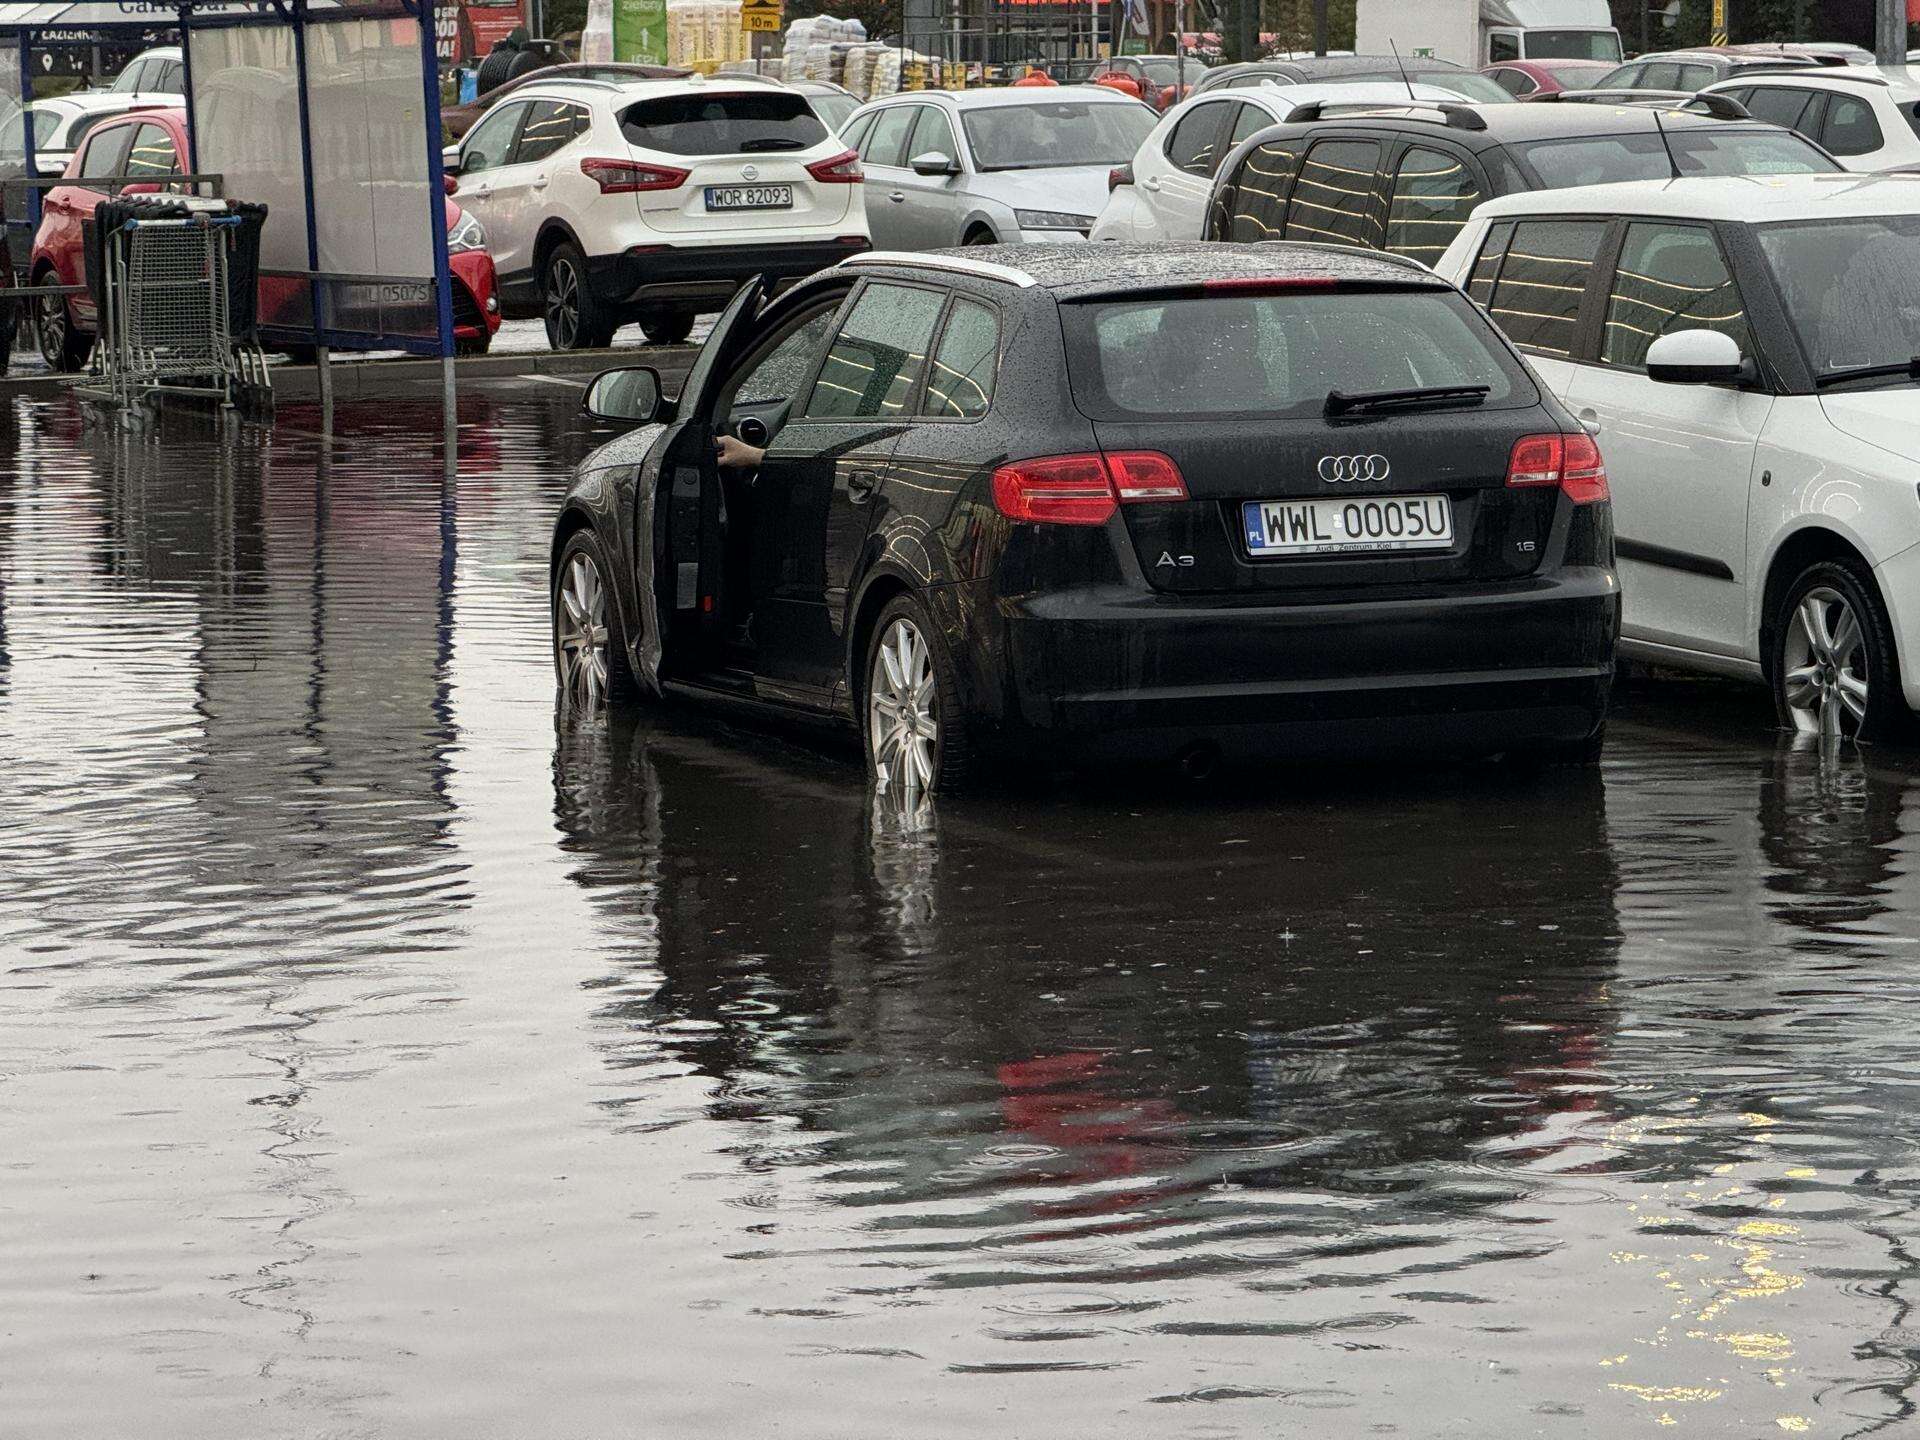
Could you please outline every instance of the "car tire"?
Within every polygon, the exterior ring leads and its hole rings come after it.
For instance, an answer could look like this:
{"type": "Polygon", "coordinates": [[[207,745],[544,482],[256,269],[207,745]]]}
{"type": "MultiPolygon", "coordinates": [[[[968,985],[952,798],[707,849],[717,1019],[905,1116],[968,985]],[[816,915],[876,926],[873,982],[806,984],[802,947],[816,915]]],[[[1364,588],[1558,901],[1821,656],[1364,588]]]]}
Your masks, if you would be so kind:
{"type": "Polygon", "coordinates": [[[628,660],[624,631],[610,584],[611,571],[595,532],[588,527],[572,533],[565,545],[554,573],[550,598],[556,680],[564,703],[579,711],[592,712],[632,698],[637,690],[628,660]]]}
{"type": "Polygon", "coordinates": [[[9,372],[12,351],[18,332],[18,302],[0,298],[0,376],[4,376],[9,372]]]}
{"type": "Polygon", "coordinates": [[[684,342],[692,330],[696,317],[691,311],[642,312],[639,318],[639,323],[648,341],[655,344],[676,344],[684,342]]]}
{"type": "Polygon", "coordinates": [[[561,241],[548,256],[541,273],[542,312],[550,345],[555,351],[573,351],[606,347],[617,327],[617,320],[591,291],[585,257],[572,241],[561,241]]]}
{"type": "MultiPolygon", "coordinates": [[[[74,322],[68,296],[49,296],[40,298],[36,306],[35,327],[39,350],[49,368],[59,373],[77,373],[85,368],[93,343],[92,339],[80,332],[74,322]]],[[[35,285],[59,284],[56,273],[49,269],[35,277],[35,285]]]]}
{"type": "Polygon", "coordinates": [[[863,749],[868,777],[878,790],[909,800],[914,794],[943,795],[968,789],[978,765],[967,716],[960,709],[957,671],[945,642],[921,601],[908,593],[891,599],[877,618],[870,633],[861,686],[863,749]]]}
{"type": "Polygon", "coordinates": [[[461,357],[474,357],[486,355],[490,349],[492,337],[487,335],[472,338],[456,339],[455,346],[455,355],[461,357]]]}
{"type": "Polygon", "coordinates": [[[1870,741],[1887,738],[1906,727],[1912,718],[1903,698],[1890,622],[1865,563],[1851,556],[1809,564],[1786,588],[1769,627],[1768,673],[1781,725],[1798,733],[1870,741]]]}
{"type": "Polygon", "coordinates": [[[976,227],[965,235],[961,244],[966,247],[983,246],[991,246],[999,243],[997,238],[991,230],[984,227],[976,227]]]}

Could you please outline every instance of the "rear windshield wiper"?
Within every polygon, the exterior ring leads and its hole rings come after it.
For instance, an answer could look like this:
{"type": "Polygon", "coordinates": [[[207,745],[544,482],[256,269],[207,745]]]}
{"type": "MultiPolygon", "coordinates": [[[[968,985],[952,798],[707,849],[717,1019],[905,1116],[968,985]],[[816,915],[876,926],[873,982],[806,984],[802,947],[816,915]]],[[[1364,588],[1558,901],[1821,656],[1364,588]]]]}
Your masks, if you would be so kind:
{"type": "Polygon", "coordinates": [[[738,153],[753,153],[777,150],[794,150],[807,148],[804,142],[788,137],[757,137],[745,141],[740,145],[738,153]]]}
{"type": "Polygon", "coordinates": [[[1861,379],[1889,377],[1904,377],[1920,380],[1920,355],[1905,362],[1893,362],[1853,367],[1834,371],[1815,377],[1816,388],[1824,388],[1834,384],[1861,379]]]}
{"type": "Polygon", "coordinates": [[[1491,386],[1484,384],[1437,386],[1350,394],[1336,390],[1328,392],[1322,413],[1330,417],[1348,414],[1356,411],[1415,405],[1440,404],[1455,402],[1467,405],[1480,403],[1491,392],[1491,386]]]}

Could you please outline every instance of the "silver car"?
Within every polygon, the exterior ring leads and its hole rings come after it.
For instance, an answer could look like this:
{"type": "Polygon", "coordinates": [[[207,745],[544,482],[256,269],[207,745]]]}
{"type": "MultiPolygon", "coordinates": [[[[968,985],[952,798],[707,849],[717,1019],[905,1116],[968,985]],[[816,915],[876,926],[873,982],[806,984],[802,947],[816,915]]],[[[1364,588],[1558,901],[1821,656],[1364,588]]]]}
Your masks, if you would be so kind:
{"type": "Polygon", "coordinates": [[[868,220],[875,249],[912,250],[1022,241],[1083,242],[1107,199],[1110,170],[1128,162],[1159,118],[1147,105],[1114,89],[1092,85],[1024,87],[956,92],[906,92],[869,104],[851,117],[841,134],[861,155],[868,220]]]}

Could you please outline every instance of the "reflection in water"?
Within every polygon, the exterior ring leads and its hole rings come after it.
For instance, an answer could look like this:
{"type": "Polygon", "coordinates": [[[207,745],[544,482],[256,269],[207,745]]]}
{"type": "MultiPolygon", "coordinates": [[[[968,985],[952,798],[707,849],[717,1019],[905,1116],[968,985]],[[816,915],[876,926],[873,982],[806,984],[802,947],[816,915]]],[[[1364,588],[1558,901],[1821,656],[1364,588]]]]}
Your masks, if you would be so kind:
{"type": "Polygon", "coordinates": [[[556,710],[545,648],[546,522],[581,437],[559,401],[464,401],[455,478],[440,473],[435,407],[342,405],[331,437],[302,409],[267,430],[96,431],[60,405],[16,406],[0,476],[0,1175],[9,1413],[26,1432],[257,1434],[655,1434],[954,1435],[1437,1433],[1596,1434],[1669,1421],[1705,1434],[1900,1432],[1911,1423],[1912,1143],[1915,767],[1900,753],[1777,749],[1745,712],[1640,695],[1598,775],[1519,780],[1495,770],[1282,772],[1192,793],[1131,785],[912,806],[864,792],[851,760],[670,710],[585,723],[556,710]]]}

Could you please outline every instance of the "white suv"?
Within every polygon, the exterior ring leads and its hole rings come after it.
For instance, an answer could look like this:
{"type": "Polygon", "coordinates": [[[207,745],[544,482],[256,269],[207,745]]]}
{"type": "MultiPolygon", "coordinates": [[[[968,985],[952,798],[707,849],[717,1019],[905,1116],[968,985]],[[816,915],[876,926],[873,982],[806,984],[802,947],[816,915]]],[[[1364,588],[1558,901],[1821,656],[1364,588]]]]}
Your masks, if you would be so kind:
{"type": "Polygon", "coordinates": [[[1598,440],[1612,491],[1624,609],[1623,654],[1699,670],[1766,681],[1783,724],[1801,732],[1872,739],[1903,729],[1920,701],[1920,301],[1920,176],[1817,175],[1651,181],[1513,195],[1480,206],[1436,267],[1491,313],[1544,381],[1598,440]]]}
{"type": "Polygon", "coordinates": [[[453,163],[459,203],[484,224],[498,272],[503,310],[508,316],[542,315],[555,349],[605,346],[620,325],[636,320],[656,343],[685,339],[698,312],[717,310],[740,285],[756,275],[792,281],[870,247],[857,156],[818,119],[803,96],[783,87],[703,81],[643,81],[626,84],[574,80],[524,85],[486,112],[463,139],[453,163]]]}
{"type": "Polygon", "coordinates": [[[1755,118],[1787,126],[1822,146],[1850,171],[1877,171],[1920,164],[1920,72],[1904,67],[1879,68],[1847,66],[1805,71],[1759,71],[1707,87],[1702,93],[1726,94],[1745,106],[1755,118]]]}

